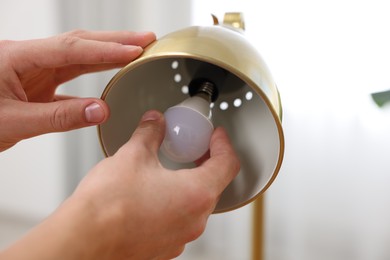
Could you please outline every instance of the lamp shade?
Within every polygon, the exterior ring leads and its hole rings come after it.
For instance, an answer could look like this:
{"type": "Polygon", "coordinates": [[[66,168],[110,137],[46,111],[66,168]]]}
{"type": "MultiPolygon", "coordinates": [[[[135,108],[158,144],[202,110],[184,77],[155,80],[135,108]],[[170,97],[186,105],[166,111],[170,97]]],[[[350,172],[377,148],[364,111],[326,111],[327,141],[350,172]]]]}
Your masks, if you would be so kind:
{"type": "MultiPolygon", "coordinates": [[[[146,48],[142,55],[119,71],[108,84],[102,95],[102,99],[106,101],[112,111],[108,121],[97,127],[102,148],[106,156],[112,155],[128,140],[135,129],[142,114],[146,111],[152,109],[163,111],[189,97],[192,81],[199,79],[206,79],[214,82],[218,90],[218,96],[212,104],[212,119],[215,126],[221,126],[225,128],[240,159],[241,165],[240,173],[224,191],[214,212],[223,212],[233,210],[249,203],[266,190],[275,178],[281,166],[284,150],[284,140],[281,122],[282,111],[279,93],[266,65],[258,52],[248,41],[240,30],[225,24],[216,26],[192,26],[173,32],[159,39],[146,48]]],[[[196,166],[192,163],[181,164],[172,162],[160,152],[161,163],[168,168],[175,169],[196,166]]]]}

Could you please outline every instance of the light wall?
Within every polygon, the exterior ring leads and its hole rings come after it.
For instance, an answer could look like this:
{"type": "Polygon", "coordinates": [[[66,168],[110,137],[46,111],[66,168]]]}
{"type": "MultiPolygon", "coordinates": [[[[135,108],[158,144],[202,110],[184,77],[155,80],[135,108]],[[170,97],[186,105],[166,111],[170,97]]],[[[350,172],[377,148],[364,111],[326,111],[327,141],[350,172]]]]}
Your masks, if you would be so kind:
{"type": "MultiPolygon", "coordinates": [[[[63,147],[65,145],[63,137],[57,134],[51,134],[45,136],[23,141],[12,148],[0,154],[0,214],[6,215],[17,216],[23,219],[31,219],[36,221],[42,218],[48,214],[62,201],[64,194],[64,188],[62,184],[65,178],[64,165],[65,164],[63,147]]],[[[47,0],[26,1],[14,0],[6,0],[1,2],[0,15],[0,39],[5,39],[20,40],[34,38],[46,37],[54,34],[58,32],[59,22],[56,17],[57,6],[55,1],[47,0]]]]}
{"type": "Polygon", "coordinates": [[[360,1],[344,0],[317,1],[307,0],[290,1],[284,0],[248,1],[217,0],[209,2],[194,1],[196,23],[206,24],[210,21],[209,12],[221,15],[227,11],[243,11],[246,19],[247,36],[258,49],[269,66],[281,93],[284,110],[284,124],[286,143],[285,160],[278,178],[266,194],[266,229],[265,248],[266,260],[317,260],[328,259],[337,260],[390,259],[390,223],[390,163],[390,105],[381,111],[374,105],[370,97],[371,92],[390,88],[390,38],[388,32],[390,28],[389,3],[383,0],[364,0],[360,1]]]}

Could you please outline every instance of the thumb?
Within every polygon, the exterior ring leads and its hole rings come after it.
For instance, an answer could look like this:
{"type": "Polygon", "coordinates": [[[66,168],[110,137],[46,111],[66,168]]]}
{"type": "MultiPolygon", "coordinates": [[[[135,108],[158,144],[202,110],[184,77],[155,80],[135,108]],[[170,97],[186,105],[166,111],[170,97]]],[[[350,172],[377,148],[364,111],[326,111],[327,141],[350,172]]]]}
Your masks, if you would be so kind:
{"type": "Polygon", "coordinates": [[[19,101],[15,101],[7,109],[8,127],[11,135],[18,137],[19,139],[23,139],[51,132],[61,132],[98,124],[103,122],[109,117],[109,109],[105,102],[99,99],[89,98],[74,98],[48,103],[30,103],[19,101]]]}
{"type": "Polygon", "coordinates": [[[165,132],[165,121],[163,115],[158,111],[154,110],[150,110],[145,113],[142,117],[140,121],[138,126],[133,133],[128,143],[125,144],[122,148],[122,150],[129,150],[134,151],[141,157],[149,158],[152,154],[157,156],[158,151],[162,142],[164,138],[165,132]]]}

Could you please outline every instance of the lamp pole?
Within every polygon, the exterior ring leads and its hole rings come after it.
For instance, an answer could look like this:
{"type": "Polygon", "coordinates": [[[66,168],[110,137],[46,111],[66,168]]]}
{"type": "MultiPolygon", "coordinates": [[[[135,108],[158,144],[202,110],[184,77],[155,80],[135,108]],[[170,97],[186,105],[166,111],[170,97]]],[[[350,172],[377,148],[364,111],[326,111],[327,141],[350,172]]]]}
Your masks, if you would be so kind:
{"type": "Polygon", "coordinates": [[[252,258],[254,260],[263,260],[264,256],[264,195],[262,195],[256,199],[253,203],[252,214],[252,258]]]}

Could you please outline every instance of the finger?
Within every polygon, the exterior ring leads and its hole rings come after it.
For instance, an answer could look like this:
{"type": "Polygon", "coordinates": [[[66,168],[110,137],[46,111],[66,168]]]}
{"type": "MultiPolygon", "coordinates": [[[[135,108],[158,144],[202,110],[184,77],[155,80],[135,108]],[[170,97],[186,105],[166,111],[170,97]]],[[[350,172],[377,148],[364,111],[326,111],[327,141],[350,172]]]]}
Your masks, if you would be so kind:
{"type": "Polygon", "coordinates": [[[2,136],[8,136],[11,138],[23,139],[51,132],[61,132],[98,124],[106,121],[109,115],[109,109],[105,102],[99,99],[90,98],[64,100],[48,103],[29,103],[20,101],[8,100],[3,104],[7,111],[6,115],[2,119],[2,136]]]}
{"type": "Polygon", "coordinates": [[[75,78],[83,74],[103,71],[112,69],[121,68],[128,64],[129,63],[105,63],[101,64],[82,64],[70,65],[61,67],[56,70],[55,81],[56,84],[59,85],[70,80],[75,78]]]}
{"type": "Polygon", "coordinates": [[[17,43],[24,51],[15,52],[20,56],[22,55],[30,61],[34,62],[35,66],[42,68],[52,68],[64,66],[72,64],[91,64],[114,63],[125,63],[137,58],[142,52],[141,46],[125,45],[113,42],[105,42],[81,39],[76,37],[62,38],[53,38],[55,37],[44,40],[32,40],[27,44],[22,46],[29,46],[28,48],[22,47],[21,41],[17,43]]]}
{"type": "Polygon", "coordinates": [[[95,31],[79,30],[75,30],[64,34],[66,35],[70,35],[84,39],[99,41],[111,42],[115,42],[126,45],[135,45],[145,47],[157,38],[153,32],[142,32],[120,31],[95,31]]]}
{"type": "Polygon", "coordinates": [[[214,132],[210,141],[210,158],[202,163],[203,164],[193,170],[200,170],[204,182],[216,189],[218,193],[221,193],[234,178],[238,174],[240,167],[239,160],[234,150],[224,129],[218,127],[214,132]]]}
{"type": "Polygon", "coordinates": [[[137,151],[141,156],[146,155],[153,154],[157,155],[159,149],[164,138],[165,132],[165,121],[163,115],[158,111],[154,110],[150,110],[145,113],[142,117],[138,126],[133,133],[129,143],[134,147],[137,147],[137,151]]]}
{"type": "MultiPolygon", "coordinates": [[[[94,45],[99,45],[102,47],[107,46],[107,52],[110,53],[108,48],[110,45],[112,49],[117,49],[116,47],[123,48],[121,49],[139,50],[138,46],[144,48],[156,39],[155,33],[149,32],[140,32],[118,31],[91,31],[77,30],[75,31],[69,32],[47,39],[49,41],[53,41],[53,46],[57,46],[60,50],[63,47],[67,48],[69,44],[70,45],[74,45],[78,42],[89,44],[92,49],[94,45]]],[[[129,61],[123,53],[119,53],[119,58],[122,58],[122,60],[117,60],[116,63],[128,63],[129,61]]],[[[109,54],[107,59],[103,58],[105,63],[110,62],[108,63],[116,62],[111,60],[109,54]]],[[[84,64],[86,63],[80,62],[70,62],[70,64],[84,64]]],[[[131,57],[132,61],[135,57],[131,57]]],[[[86,50],[88,54],[88,49],[86,49],[86,50]]],[[[90,56],[91,49],[89,53],[90,56]]]]}
{"type": "Polygon", "coordinates": [[[197,166],[199,166],[204,162],[210,158],[210,153],[209,149],[206,153],[194,162],[197,166]]]}
{"type": "Polygon", "coordinates": [[[127,63],[133,60],[142,53],[142,47],[133,45],[125,45],[114,42],[105,42],[101,41],[87,40],[72,36],[64,36],[60,37],[54,37],[46,39],[24,41],[22,42],[15,42],[13,47],[15,55],[13,57],[13,63],[19,65],[14,69],[18,70],[22,69],[20,64],[24,65],[26,70],[32,68],[30,66],[42,68],[52,68],[64,66],[72,64],[91,64],[114,63],[127,63]]]}
{"type": "Polygon", "coordinates": [[[58,94],[54,96],[54,101],[57,101],[66,100],[79,98],[75,96],[66,95],[58,94]]]}

